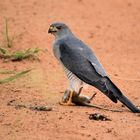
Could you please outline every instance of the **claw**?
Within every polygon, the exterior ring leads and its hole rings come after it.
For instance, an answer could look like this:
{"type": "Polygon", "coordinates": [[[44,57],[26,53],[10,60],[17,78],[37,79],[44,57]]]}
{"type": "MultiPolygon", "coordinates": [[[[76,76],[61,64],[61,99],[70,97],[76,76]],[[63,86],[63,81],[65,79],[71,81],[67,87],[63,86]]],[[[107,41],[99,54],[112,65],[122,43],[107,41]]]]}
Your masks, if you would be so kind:
{"type": "Polygon", "coordinates": [[[61,102],[59,102],[60,105],[67,106],[75,106],[75,104],[74,103],[70,103],[66,102],[67,103],[61,102]]]}
{"type": "Polygon", "coordinates": [[[64,95],[62,98],[62,102],[64,103],[68,101],[70,97],[69,98],[70,94],[70,90],[65,90],[64,95]]]}

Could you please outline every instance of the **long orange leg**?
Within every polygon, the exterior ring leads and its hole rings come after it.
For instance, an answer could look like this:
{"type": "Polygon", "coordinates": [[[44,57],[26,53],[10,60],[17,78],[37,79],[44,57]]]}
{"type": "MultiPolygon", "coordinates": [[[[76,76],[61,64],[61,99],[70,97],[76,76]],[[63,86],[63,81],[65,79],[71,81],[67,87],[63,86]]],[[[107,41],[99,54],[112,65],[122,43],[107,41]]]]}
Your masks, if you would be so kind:
{"type": "Polygon", "coordinates": [[[74,91],[69,91],[68,96],[69,96],[67,100],[60,102],[60,105],[71,106],[75,105],[76,104],[72,103],[72,98],[74,91]]]}

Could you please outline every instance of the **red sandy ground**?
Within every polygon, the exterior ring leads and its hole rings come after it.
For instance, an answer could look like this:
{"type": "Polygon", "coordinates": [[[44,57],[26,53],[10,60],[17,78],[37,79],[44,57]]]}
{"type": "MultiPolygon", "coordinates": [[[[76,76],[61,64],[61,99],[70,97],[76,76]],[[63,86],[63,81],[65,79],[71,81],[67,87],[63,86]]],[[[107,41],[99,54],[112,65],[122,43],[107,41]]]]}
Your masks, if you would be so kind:
{"type": "MultiPolygon", "coordinates": [[[[136,79],[140,79],[140,61],[139,57],[140,49],[140,0],[107,0],[109,1],[101,0],[60,0],[62,1],[54,0],[0,0],[0,31],[4,31],[4,17],[8,19],[9,28],[11,36],[21,34],[15,41],[12,49],[17,50],[33,47],[38,47],[42,50],[39,55],[40,61],[25,60],[21,62],[11,62],[3,63],[3,60],[0,60],[0,69],[8,69],[18,71],[29,68],[36,68],[25,76],[15,81],[5,84],[0,85],[0,140],[84,140],[133,140],[131,139],[139,140],[140,134],[140,117],[135,114],[126,111],[122,113],[115,113],[86,107],[70,106],[61,106],[57,103],[61,100],[64,91],[67,85],[66,78],[62,69],[52,53],[51,44],[53,40],[53,36],[47,34],[47,31],[51,22],[60,21],[68,24],[76,35],[93,48],[111,78],[114,82],[136,105],[140,105],[140,98],[139,94],[140,88],[140,82],[134,80],[136,79]],[[27,104],[48,105],[53,107],[53,111],[45,112],[34,111],[27,109],[16,109],[12,106],[8,106],[7,102],[14,99],[19,103],[27,104]],[[97,121],[89,120],[89,114],[98,112],[106,115],[113,120],[111,121],[97,121]],[[127,78],[133,79],[128,81],[127,78]]],[[[92,87],[85,89],[82,93],[89,95],[95,90],[97,91],[97,95],[93,102],[108,107],[106,108],[124,109],[120,103],[116,104],[112,103],[107,97],[92,87]]],[[[0,79],[3,78],[2,74],[0,79]]]]}

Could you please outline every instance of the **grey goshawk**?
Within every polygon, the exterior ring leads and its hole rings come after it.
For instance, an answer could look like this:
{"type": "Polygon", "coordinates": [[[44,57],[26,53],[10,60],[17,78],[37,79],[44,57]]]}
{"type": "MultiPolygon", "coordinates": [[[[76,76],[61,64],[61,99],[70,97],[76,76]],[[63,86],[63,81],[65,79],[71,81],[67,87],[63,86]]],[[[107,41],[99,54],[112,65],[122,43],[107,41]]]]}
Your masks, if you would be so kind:
{"type": "Polygon", "coordinates": [[[53,51],[55,56],[60,62],[64,68],[65,71],[70,82],[69,89],[70,91],[71,89],[71,95],[69,99],[68,103],[72,102],[72,95],[74,91],[78,92],[83,85],[83,83],[86,83],[95,87],[103,93],[108,97],[114,102],[117,103],[117,99],[130,109],[133,113],[139,112],[140,114],[140,109],[137,108],[120,90],[110,79],[103,67],[97,58],[94,52],[83,42],[75,36],[69,28],[68,26],[63,23],[54,23],[52,24],[51,24],[49,29],[48,32],[49,33],[53,34],[55,37],[55,39],[53,43],[53,51]]]}

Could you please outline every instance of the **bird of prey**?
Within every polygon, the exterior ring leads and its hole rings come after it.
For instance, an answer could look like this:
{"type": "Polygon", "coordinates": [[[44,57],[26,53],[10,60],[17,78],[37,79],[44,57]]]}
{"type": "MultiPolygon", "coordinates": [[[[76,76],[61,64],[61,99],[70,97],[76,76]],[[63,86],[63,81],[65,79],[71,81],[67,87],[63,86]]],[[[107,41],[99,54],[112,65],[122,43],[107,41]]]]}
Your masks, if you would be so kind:
{"type": "Polygon", "coordinates": [[[72,96],[73,92],[77,92],[82,86],[83,88],[83,83],[86,83],[95,87],[103,93],[108,97],[114,102],[117,103],[117,99],[121,102],[126,106],[133,112],[136,113],[140,113],[140,109],[137,108],[121,91],[111,80],[109,77],[101,64],[93,51],[83,42],[75,36],[67,25],[63,23],[54,23],[50,25],[48,32],[49,33],[53,34],[55,37],[55,39],[53,43],[53,51],[55,56],[63,66],[70,83],[69,86],[69,90],[71,91],[71,95],[68,102],[65,104],[71,104],[72,102],[72,96]]]}

